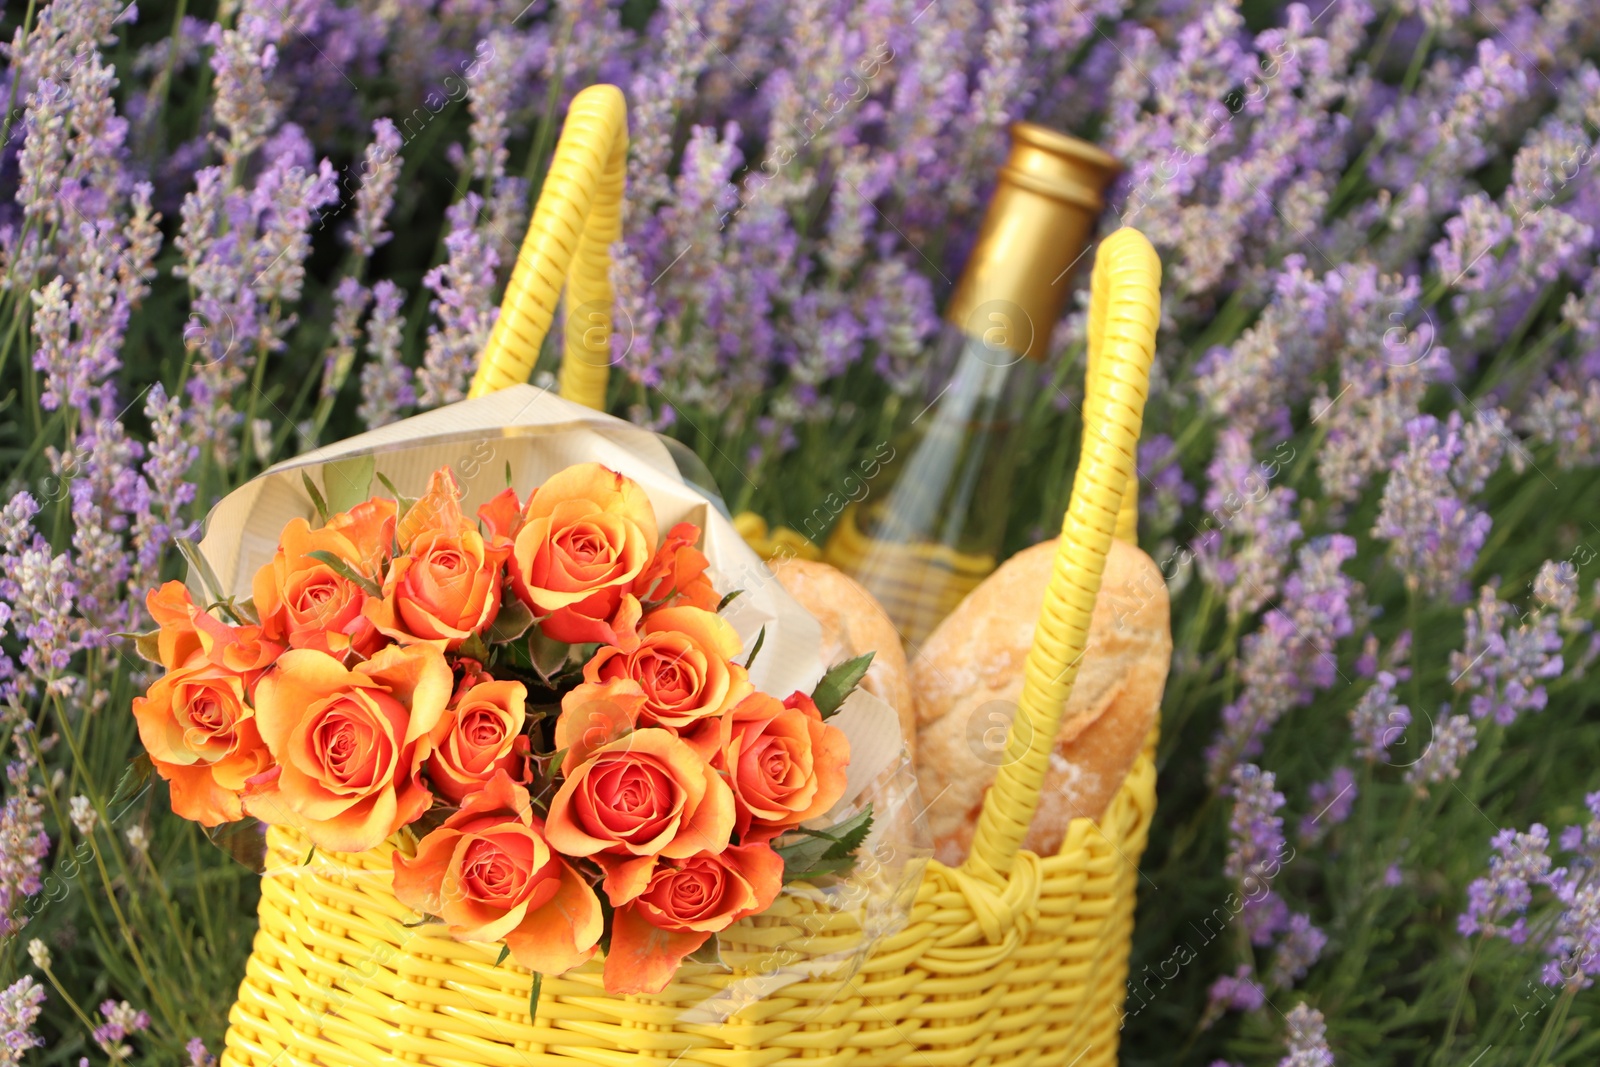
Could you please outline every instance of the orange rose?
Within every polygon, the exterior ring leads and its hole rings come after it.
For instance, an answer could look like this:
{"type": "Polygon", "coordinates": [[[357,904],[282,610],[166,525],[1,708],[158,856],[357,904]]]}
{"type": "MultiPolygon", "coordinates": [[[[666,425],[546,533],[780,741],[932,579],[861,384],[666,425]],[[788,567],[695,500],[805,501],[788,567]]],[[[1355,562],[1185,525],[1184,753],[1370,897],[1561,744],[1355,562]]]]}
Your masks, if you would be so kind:
{"type": "Polygon", "coordinates": [[[147,594],[146,603],[151,615],[158,625],[158,653],[162,665],[171,670],[190,660],[197,651],[213,664],[244,677],[247,691],[253,689],[256,678],[283,651],[282,644],[265,639],[261,627],[253,625],[231,626],[211,616],[193,603],[182,582],[170,581],[147,594]]]}
{"type": "Polygon", "coordinates": [[[170,671],[185,663],[200,647],[200,639],[195,620],[198,611],[184,583],[174,580],[146,593],[147,610],[159,628],[158,640],[159,658],[162,666],[170,671]]]}
{"type": "Polygon", "coordinates": [[[508,487],[478,509],[478,516],[485,531],[485,540],[491,550],[501,551],[508,559],[514,545],[515,538],[523,523],[522,507],[513,489],[508,487]]]}
{"type": "Polygon", "coordinates": [[[645,706],[646,698],[643,689],[631,679],[616,678],[603,682],[582,682],[564,695],[554,732],[555,751],[563,753],[562,772],[569,774],[609,743],[625,736],[634,729],[645,706]]]}
{"type": "Polygon", "coordinates": [[[359,655],[368,656],[383,643],[383,637],[363,612],[369,595],[355,582],[343,576],[330,565],[309,555],[313,552],[328,552],[362,575],[377,577],[392,544],[396,519],[396,503],[375,498],[331,519],[327,526],[313,531],[305,519],[295,518],[286,525],[273,559],[258,570],[253,581],[254,604],[266,639],[286,642],[294,648],[312,648],[342,656],[353,648],[359,655]]]}
{"type": "Polygon", "coordinates": [[[781,704],[769,694],[756,692],[737,705],[729,715],[729,734],[719,766],[728,773],[737,801],[737,828],[741,841],[765,840],[829,810],[843,794],[850,751],[844,732],[826,723],[809,696],[797,692],[781,704]]]}
{"type": "Polygon", "coordinates": [[[134,699],[132,707],[142,741],[158,773],[169,782],[174,813],[210,827],[242,818],[241,796],[248,779],[270,766],[270,756],[262,741],[246,699],[245,678],[209,661],[196,649],[188,664],[174,669],[153,683],[146,695],[134,699]]]}
{"type": "Polygon", "coordinates": [[[445,650],[455,650],[468,638],[488,627],[499,610],[504,552],[490,548],[474,526],[460,511],[458,485],[447,467],[433,474],[426,492],[412,507],[398,525],[400,555],[392,560],[385,582],[383,599],[367,601],[364,612],[383,633],[402,641],[421,640],[442,642],[445,650]]]}
{"type": "Polygon", "coordinates": [[[570,467],[549,478],[528,500],[524,524],[516,534],[510,572],[515,593],[541,617],[541,627],[550,638],[571,643],[626,644],[615,625],[629,587],[649,562],[656,547],[657,528],[653,508],[643,490],[631,480],[594,462],[570,467]]]}
{"type": "Polygon", "coordinates": [[[370,848],[424,813],[433,799],[421,780],[421,767],[431,750],[429,736],[444,714],[453,688],[452,672],[442,652],[430,644],[388,646],[350,671],[332,655],[309,649],[287,651],[261,680],[256,691],[256,722],[277,767],[257,779],[244,799],[245,810],[265,822],[299,826],[319,848],[352,853],[370,848]]]}
{"type": "Polygon", "coordinates": [[[646,697],[642,718],[647,725],[659,725],[682,731],[718,714],[742,700],[753,688],[743,667],[731,662],[742,646],[733,628],[717,615],[694,606],[659,609],[644,618],[638,646],[629,653],[613,646],[602,647],[584,668],[584,678],[593,682],[627,677],[639,683],[646,697]]]}
{"type": "Polygon", "coordinates": [[[398,900],[420,912],[440,917],[457,940],[505,943],[516,962],[539,974],[560,974],[587,961],[594,953],[605,924],[599,900],[584,879],[549,847],[540,820],[533,815],[528,791],[500,771],[459,810],[421,840],[413,859],[395,851],[393,889],[398,900]]]}
{"type": "Polygon", "coordinates": [[[633,584],[633,592],[641,601],[678,606],[691,606],[714,612],[722,601],[705,573],[709,566],[708,558],[696,548],[701,532],[699,527],[690,523],[680,523],[673,527],[661,547],[633,584]]]}
{"type": "Polygon", "coordinates": [[[434,791],[453,804],[459,804],[497,774],[510,774],[514,780],[524,780],[528,741],[524,734],[526,689],[522,682],[487,680],[474,685],[458,698],[452,711],[442,718],[431,734],[432,753],[425,767],[434,791]]]}
{"type": "Polygon", "coordinates": [[[719,851],[727,846],[734,821],[733,797],[726,783],[693,748],[667,730],[645,727],[598,747],[583,764],[564,770],[565,779],[550,803],[546,832],[550,844],[565,855],[580,857],[601,854],[623,858],[660,855],[682,859],[704,850],[719,851]]]}
{"type": "Polygon", "coordinates": [[[378,574],[391,553],[396,532],[398,504],[390,499],[374,497],[330,518],[324,528],[346,539],[348,555],[343,552],[334,552],[364,574],[378,574]]]}
{"type": "Polygon", "coordinates": [[[284,650],[282,645],[265,639],[261,627],[256,625],[229,626],[201,612],[197,617],[202,649],[207,659],[218,665],[245,676],[248,686],[252,691],[259,676],[284,650]]]}
{"type": "MultiPolygon", "coordinates": [[[[683,958],[700,947],[707,939],[743,917],[763,911],[773,903],[781,887],[784,861],[765,843],[729,847],[720,853],[704,852],[676,862],[645,858],[632,863],[630,897],[619,905],[614,894],[613,929],[603,973],[605,989],[610,994],[659,993],[669,983],[683,958]]],[[[605,887],[610,894],[613,880],[608,876],[605,887]]]]}

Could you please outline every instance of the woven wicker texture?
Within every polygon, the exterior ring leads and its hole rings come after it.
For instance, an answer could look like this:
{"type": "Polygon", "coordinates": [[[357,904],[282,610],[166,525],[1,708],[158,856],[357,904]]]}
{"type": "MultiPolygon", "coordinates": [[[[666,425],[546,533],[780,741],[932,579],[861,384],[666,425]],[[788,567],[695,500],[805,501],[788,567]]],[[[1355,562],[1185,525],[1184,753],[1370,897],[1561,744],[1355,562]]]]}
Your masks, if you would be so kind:
{"type": "Polygon", "coordinates": [[[566,283],[565,347],[560,372],[561,395],[592,408],[603,408],[611,358],[611,314],[613,295],[609,275],[609,246],[620,237],[627,143],[626,106],[620,90],[610,85],[594,85],[580,92],[573,100],[496,320],[468,395],[477,397],[529,379],[566,283]]]}
{"type": "MultiPolygon", "coordinates": [[[[1140,858],[1155,805],[1153,738],[1101,820],[1074,819],[1058,855],[1042,858],[1021,849],[1059,718],[1074,679],[1110,538],[1132,535],[1132,509],[1125,507],[1159,310],[1159,263],[1145,238],[1126,228],[1103,243],[1096,259],[1090,372],[1083,453],[1018,712],[1031,728],[1013,732],[1004,765],[984,807],[972,855],[959,870],[929,862],[905,928],[878,941],[850,973],[802,972],[808,960],[848,957],[864,936],[847,914],[820,910],[802,895],[785,895],[765,914],[740,922],[721,936],[724,968],[687,964],[670,987],[652,998],[605,995],[598,961],[543,983],[536,1019],[528,1016],[531,976],[491,945],[456,943],[398,903],[391,890],[390,844],[355,856],[314,851],[297,831],[273,827],[259,913],[260,926],[225,1041],[225,1067],[342,1067],[415,1063],[455,1067],[542,1064],[863,1067],[882,1064],[1101,1067],[1115,1063],[1140,858]],[[708,998],[726,998],[739,994],[721,1022],[703,1015],[708,998]]],[[[531,232],[516,270],[551,287],[532,307],[527,288],[508,292],[527,316],[496,330],[479,377],[482,392],[532,368],[573,244],[558,244],[545,262],[531,232]]],[[[595,114],[620,107],[620,94],[585,90],[572,106],[592,136],[563,135],[551,173],[600,175],[622,156],[620,127],[595,114]]],[[[575,239],[599,196],[581,196],[549,183],[532,226],[551,213],[577,222],[567,231],[575,239]],[[545,212],[553,195],[587,208],[545,212]]],[[[604,365],[598,375],[563,376],[563,395],[598,402],[604,394],[604,365]]]]}

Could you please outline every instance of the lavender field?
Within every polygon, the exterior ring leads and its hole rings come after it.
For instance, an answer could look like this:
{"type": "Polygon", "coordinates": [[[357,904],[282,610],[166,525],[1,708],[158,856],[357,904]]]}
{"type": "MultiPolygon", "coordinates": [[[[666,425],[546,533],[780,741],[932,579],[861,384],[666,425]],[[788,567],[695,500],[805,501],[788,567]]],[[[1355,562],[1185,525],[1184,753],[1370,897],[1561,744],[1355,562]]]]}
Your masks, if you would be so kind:
{"type": "MultiPolygon", "coordinates": [[[[1163,318],[1140,461],[1140,539],[1171,591],[1174,659],[1162,709],[1158,816],[1143,867],[1121,1055],[1124,1065],[1581,1065],[1600,1053],[1600,679],[1600,186],[1600,21],[1586,0],[1196,0],[792,0],[196,0],[8,0],[0,87],[0,714],[7,772],[0,844],[0,1064],[209,1064],[217,1051],[253,934],[258,878],[169,811],[164,788],[118,788],[140,745],[129,703],[152,677],[126,635],[151,628],[143,592],[185,571],[180,547],[216,500],[278,460],[465,396],[572,94],[605,81],[627,94],[631,140],[609,411],[682,440],[706,462],[732,508],[813,533],[825,500],[921,406],[925,346],[968,253],[1013,120],[1030,119],[1096,142],[1124,163],[1101,228],[1138,226],[1162,254],[1163,318]]],[[[1054,535],[1067,500],[1079,437],[1087,303],[1082,277],[1023,425],[1007,550],[1054,535]]]]}

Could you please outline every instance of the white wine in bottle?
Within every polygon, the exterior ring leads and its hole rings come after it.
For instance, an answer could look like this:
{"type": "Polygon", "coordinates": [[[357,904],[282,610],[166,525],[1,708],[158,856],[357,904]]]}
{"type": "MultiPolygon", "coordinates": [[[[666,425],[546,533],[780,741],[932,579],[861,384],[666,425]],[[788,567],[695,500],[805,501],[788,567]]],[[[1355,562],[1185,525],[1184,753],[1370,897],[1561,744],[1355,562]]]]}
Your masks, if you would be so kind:
{"type": "Polygon", "coordinates": [[[986,211],[976,243],[952,295],[941,330],[932,343],[924,393],[895,453],[903,458],[886,466],[868,498],[844,511],[827,545],[826,558],[868,588],[881,601],[911,651],[995,565],[1005,532],[1016,450],[1014,436],[1020,411],[1042,383],[1038,365],[1047,354],[1051,333],[1068,295],[1074,267],[1089,245],[1107,187],[1120,169],[1113,158],[1087,143],[1027,122],[1011,127],[1012,146],[986,211]]]}

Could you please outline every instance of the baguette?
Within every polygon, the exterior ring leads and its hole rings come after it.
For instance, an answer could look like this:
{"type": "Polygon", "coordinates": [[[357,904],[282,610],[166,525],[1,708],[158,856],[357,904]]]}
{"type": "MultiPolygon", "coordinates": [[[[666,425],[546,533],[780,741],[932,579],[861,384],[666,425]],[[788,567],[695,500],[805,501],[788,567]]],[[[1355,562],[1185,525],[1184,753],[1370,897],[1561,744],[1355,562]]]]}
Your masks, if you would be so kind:
{"type": "MultiPolygon", "coordinates": [[[[948,864],[958,864],[968,852],[983,799],[1004,759],[1004,737],[1021,693],[1024,668],[1058,545],[1052,540],[1019,553],[983,581],[927,639],[911,668],[917,720],[916,768],[938,859],[948,864]]],[[[1073,817],[1100,818],[1136,758],[1157,717],[1172,651],[1167,588],[1155,563],[1133,544],[1112,542],[1083,660],[1051,752],[1040,804],[1023,846],[1045,856],[1058,850],[1073,817]]]]}
{"type": "Polygon", "coordinates": [[[908,752],[913,750],[916,734],[915,712],[909,671],[900,636],[877,600],[864,588],[831,565],[792,557],[770,564],[782,587],[818,620],[822,629],[822,658],[825,665],[832,666],[870,651],[876,653],[860,687],[888,703],[897,713],[908,752]]]}

